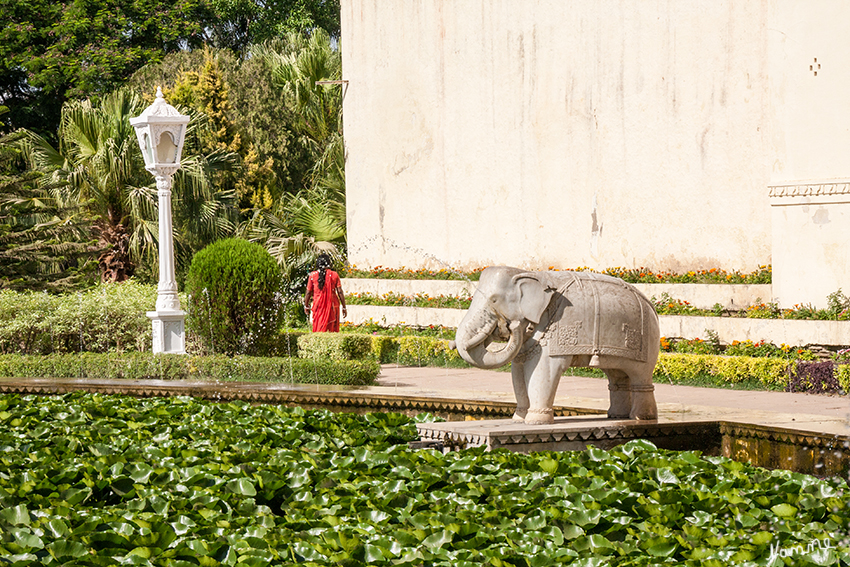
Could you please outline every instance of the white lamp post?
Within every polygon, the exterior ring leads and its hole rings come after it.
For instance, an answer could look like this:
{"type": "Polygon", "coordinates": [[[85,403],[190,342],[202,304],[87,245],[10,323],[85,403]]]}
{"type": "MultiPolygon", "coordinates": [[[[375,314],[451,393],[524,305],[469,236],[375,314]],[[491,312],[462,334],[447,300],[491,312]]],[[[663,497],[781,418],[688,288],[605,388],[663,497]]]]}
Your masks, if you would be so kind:
{"type": "Polygon", "coordinates": [[[153,325],[153,353],[185,354],[185,312],[181,310],[175,275],[173,245],[171,199],[172,175],[180,168],[180,159],[189,117],[181,114],[173,107],[167,104],[158,87],[155,102],[144,110],[140,116],[129,120],[135,129],[147,170],[155,176],[158,193],[159,214],[159,278],[156,311],[146,313],[153,325]]]}

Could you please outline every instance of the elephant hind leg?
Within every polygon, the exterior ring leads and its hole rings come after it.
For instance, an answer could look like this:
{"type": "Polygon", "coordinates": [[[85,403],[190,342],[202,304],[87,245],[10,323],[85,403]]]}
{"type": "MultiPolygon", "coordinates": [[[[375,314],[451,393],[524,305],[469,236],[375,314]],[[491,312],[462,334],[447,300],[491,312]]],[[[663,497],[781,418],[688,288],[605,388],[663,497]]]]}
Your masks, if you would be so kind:
{"type": "Polygon", "coordinates": [[[603,369],[609,381],[608,387],[609,391],[610,405],[607,414],[608,418],[615,419],[630,419],[632,407],[632,396],[629,377],[624,371],[617,369],[603,369]]]}
{"type": "Polygon", "coordinates": [[[636,380],[632,379],[632,384],[630,388],[632,399],[632,405],[630,413],[630,419],[641,420],[657,420],[658,416],[658,412],[654,394],[654,386],[650,379],[649,383],[642,383],[636,380]]]}

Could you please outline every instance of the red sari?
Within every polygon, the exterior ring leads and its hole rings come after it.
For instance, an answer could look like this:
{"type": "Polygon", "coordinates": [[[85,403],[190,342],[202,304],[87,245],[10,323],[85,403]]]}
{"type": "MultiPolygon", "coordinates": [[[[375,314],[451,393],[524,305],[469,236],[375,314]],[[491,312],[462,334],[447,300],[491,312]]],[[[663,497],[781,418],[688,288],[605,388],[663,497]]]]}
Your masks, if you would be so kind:
{"type": "Polygon", "coordinates": [[[319,290],[319,272],[315,271],[311,273],[308,279],[307,289],[312,293],[312,306],[311,310],[313,318],[312,327],[313,332],[339,332],[340,323],[339,300],[335,291],[341,284],[338,274],[332,270],[326,269],[324,287],[319,290]]]}

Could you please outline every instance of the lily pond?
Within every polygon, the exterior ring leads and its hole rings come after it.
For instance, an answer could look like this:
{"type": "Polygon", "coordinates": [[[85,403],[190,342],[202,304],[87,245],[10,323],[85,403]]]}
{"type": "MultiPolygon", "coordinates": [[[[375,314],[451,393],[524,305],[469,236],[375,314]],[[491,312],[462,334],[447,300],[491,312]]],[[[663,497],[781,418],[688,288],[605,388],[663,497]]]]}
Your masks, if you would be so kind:
{"type": "Polygon", "coordinates": [[[722,458],[659,450],[646,441],[634,441],[611,451],[521,454],[476,449],[450,453],[409,449],[407,442],[416,438],[414,420],[398,414],[353,415],[241,403],[214,403],[189,398],[143,399],[84,394],[51,397],[0,395],[0,565],[124,565],[189,566],[344,565],[431,566],[664,565],[676,562],[693,565],[836,565],[849,563],[850,495],[842,479],[822,480],[796,473],[764,470],[722,458]]]}

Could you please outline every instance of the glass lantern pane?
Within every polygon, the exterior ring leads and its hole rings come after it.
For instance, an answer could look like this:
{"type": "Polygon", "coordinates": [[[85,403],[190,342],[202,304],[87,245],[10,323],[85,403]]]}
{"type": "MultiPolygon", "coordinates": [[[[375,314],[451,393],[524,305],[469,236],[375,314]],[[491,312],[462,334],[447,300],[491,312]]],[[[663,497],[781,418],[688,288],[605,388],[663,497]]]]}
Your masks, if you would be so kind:
{"type": "Polygon", "coordinates": [[[160,163],[169,163],[167,164],[175,163],[176,159],[176,153],[177,147],[170,132],[165,132],[161,135],[157,150],[157,161],[160,163]]]}
{"type": "Polygon", "coordinates": [[[145,157],[146,165],[150,165],[155,161],[153,152],[151,144],[151,140],[148,134],[149,133],[145,133],[143,137],[144,137],[145,149],[145,157]]]}

